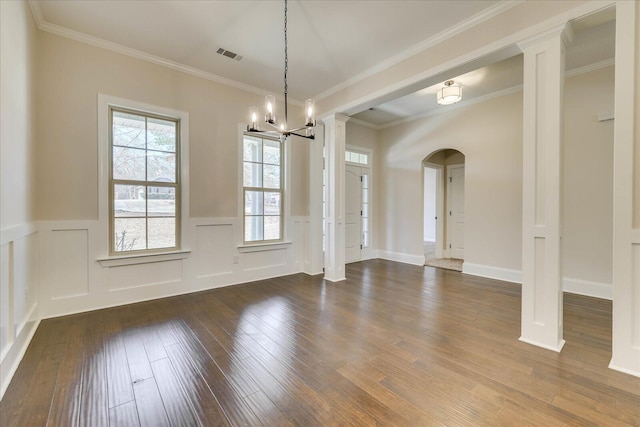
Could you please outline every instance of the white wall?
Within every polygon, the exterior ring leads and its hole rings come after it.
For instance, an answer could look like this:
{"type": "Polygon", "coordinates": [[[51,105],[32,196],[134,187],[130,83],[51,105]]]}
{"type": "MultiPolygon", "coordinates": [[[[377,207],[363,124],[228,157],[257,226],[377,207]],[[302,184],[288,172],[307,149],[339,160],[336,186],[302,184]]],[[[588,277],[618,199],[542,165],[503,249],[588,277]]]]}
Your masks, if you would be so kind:
{"type": "Polygon", "coordinates": [[[378,230],[380,249],[388,252],[406,254],[415,258],[423,253],[422,234],[414,231],[421,229],[424,219],[421,174],[422,160],[434,152],[446,148],[456,149],[465,155],[465,192],[466,196],[465,217],[465,263],[487,265],[507,269],[520,269],[521,237],[522,101],[521,93],[516,93],[397,126],[380,131],[380,190],[381,210],[378,230]]]}
{"type": "Polygon", "coordinates": [[[290,244],[248,252],[239,250],[242,230],[239,178],[239,125],[246,120],[248,107],[262,102],[261,96],[45,32],[39,32],[38,102],[37,211],[41,253],[40,268],[42,272],[41,309],[43,318],[216,287],[303,271],[308,221],[308,140],[291,140],[290,185],[286,194],[292,214],[286,219],[290,244]],[[106,227],[98,221],[98,93],[189,113],[189,183],[190,217],[183,235],[190,251],[185,257],[130,265],[109,265],[97,261],[107,254],[106,227]]]}
{"type": "Polygon", "coordinates": [[[15,370],[38,323],[37,286],[38,236],[33,220],[34,170],[33,159],[35,147],[35,86],[34,73],[36,66],[36,32],[31,13],[26,2],[13,2],[1,1],[0,6],[0,252],[0,399],[15,370]]]}
{"type": "Polygon", "coordinates": [[[613,131],[614,121],[598,122],[598,114],[613,112],[614,94],[614,67],[607,68],[565,79],[565,94],[564,172],[563,261],[564,277],[572,281],[569,286],[592,287],[592,295],[611,297],[613,250],[613,131]]]}
{"type": "MultiPolygon", "coordinates": [[[[519,281],[521,265],[522,177],[522,94],[519,92],[380,131],[380,199],[384,207],[381,211],[378,230],[380,249],[413,257],[422,253],[422,241],[415,231],[424,220],[420,171],[422,159],[434,151],[445,148],[455,148],[465,155],[466,175],[465,271],[473,274],[488,275],[507,280],[519,281]]],[[[567,78],[565,86],[564,226],[564,290],[607,298],[612,296],[612,238],[613,134],[612,122],[598,122],[598,113],[613,111],[613,66],[567,78]]]]}

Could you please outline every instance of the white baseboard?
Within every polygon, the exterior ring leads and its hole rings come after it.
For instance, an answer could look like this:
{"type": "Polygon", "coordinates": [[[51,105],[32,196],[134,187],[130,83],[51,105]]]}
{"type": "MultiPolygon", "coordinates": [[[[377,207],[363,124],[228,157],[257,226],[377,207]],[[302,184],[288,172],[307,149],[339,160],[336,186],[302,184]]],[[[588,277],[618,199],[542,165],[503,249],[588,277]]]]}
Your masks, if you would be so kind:
{"type": "MultiPolygon", "coordinates": [[[[613,294],[613,288],[611,284],[564,277],[563,280],[563,291],[570,293],[604,299],[612,300],[613,294]]],[[[514,270],[491,266],[476,264],[465,262],[463,265],[463,273],[488,278],[521,284],[522,282],[522,272],[519,270],[514,270]]]]}
{"type": "Polygon", "coordinates": [[[377,250],[378,258],[393,261],[409,264],[416,265],[424,265],[425,260],[424,255],[414,255],[405,253],[391,252],[392,251],[377,250]]]}
{"type": "Polygon", "coordinates": [[[466,274],[504,281],[521,284],[522,282],[522,274],[520,270],[516,270],[497,267],[464,262],[463,265],[463,273],[466,274]]]}
{"type": "Polygon", "coordinates": [[[563,291],[565,292],[582,295],[604,299],[611,300],[613,299],[613,285],[609,284],[564,277],[563,280],[563,291]]]}
{"type": "Polygon", "coordinates": [[[532,345],[550,350],[560,353],[561,352],[563,347],[566,342],[564,339],[560,340],[560,341],[556,346],[552,346],[532,340],[527,339],[521,336],[519,339],[519,341],[532,345]]]}
{"type": "Polygon", "coordinates": [[[40,323],[40,319],[37,319],[31,322],[28,322],[21,332],[16,338],[0,363],[0,400],[2,399],[19,365],[22,360],[31,341],[40,323]]]}

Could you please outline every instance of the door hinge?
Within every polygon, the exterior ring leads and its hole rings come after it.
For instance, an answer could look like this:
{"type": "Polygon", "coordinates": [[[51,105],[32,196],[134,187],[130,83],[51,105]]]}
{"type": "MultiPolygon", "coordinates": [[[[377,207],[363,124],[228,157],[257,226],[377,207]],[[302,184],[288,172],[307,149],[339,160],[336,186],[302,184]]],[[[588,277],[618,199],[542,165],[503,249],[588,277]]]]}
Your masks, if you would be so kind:
{"type": "Polygon", "coordinates": [[[452,182],[453,177],[449,177],[449,182],[452,182]]]}
{"type": "Polygon", "coordinates": [[[363,249],[363,245],[361,243],[360,247],[361,251],[363,249]]]}
{"type": "Polygon", "coordinates": [[[450,243],[449,246],[450,250],[452,246],[450,243]]]}
{"type": "Polygon", "coordinates": [[[361,217],[363,215],[363,211],[361,209],[361,217]]]}
{"type": "Polygon", "coordinates": [[[452,216],[452,211],[450,211],[450,216],[452,216]]]}
{"type": "Polygon", "coordinates": [[[360,176],[360,179],[362,183],[363,181],[363,176],[360,176]]]}

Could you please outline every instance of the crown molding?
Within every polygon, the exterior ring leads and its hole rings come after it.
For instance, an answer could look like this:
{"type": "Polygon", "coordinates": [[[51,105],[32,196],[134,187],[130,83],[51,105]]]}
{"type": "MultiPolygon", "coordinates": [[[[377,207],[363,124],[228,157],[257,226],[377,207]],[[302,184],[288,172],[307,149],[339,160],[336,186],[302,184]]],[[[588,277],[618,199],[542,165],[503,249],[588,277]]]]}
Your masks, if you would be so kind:
{"type": "Polygon", "coordinates": [[[349,121],[351,123],[365,127],[375,130],[379,130],[380,129],[380,125],[376,125],[366,121],[359,119],[351,117],[349,121]]]}
{"type": "Polygon", "coordinates": [[[519,48],[523,51],[542,42],[559,36],[565,47],[570,44],[574,37],[574,33],[570,22],[566,22],[548,29],[540,33],[534,35],[518,43],[519,48]]]}
{"type": "Polygon", "coordinates": [[[319,94],[314,97],[316,101],[321,100],[341,90],[393,66],[413,56],[438,44],[504,12],[524,2],[526,0],[503,0],[498,3],[471,17],[393,56],[362,72],[319,94]]]}
{"type": "Polygon", "coordinates": [[[379,131],[380,130],[421,119],[450,112],[462,108],[466,107],[492,99],[508,95],[522,91],[523,85],[517,85],[515,86],[503,89],[493,92],[474,98],[454,104],[439,108],[423,113],[409,117],[393,121],[383,125],[378,126],[379,131]]]}
{"type": "Polygon", "coordinates": [[[565,77],[568,78],[573,77],[593,71],[616,65],[615,64],[615,58],[610,58],[605,60],[569,70],[565,72],[565,77]]]}
{"type": "MultiPolygon", "coordinates": [[[[158,56],[142,51],[111,42],[54,24],[47,22],[43,17],[39,4],[36,1],[30,0],[28,2],[37,28],[42,31],[100,48],[108,50],[151,63],[169,68],[181,72],[221,84],[264,96],[273,92],[249,85],[192,67],[158,56]]],[[[288,102],[293,105],[300,106],[304,106],[303,102],[289,97],[288,102]]],[[[275,94],[277,100],[281,102],[284,102],[284,96],[275,94]]]]}
{"type": "MultiPolygon", "coordinates": [[[[381,130],[416,120],[444,113],[463,107],[488,100],[494,98],[511,94],[522,90],[523,85],[519,85],[493,92],[485,95],[440,108],[426,112],[393,121],[382,125],[377,125],[360,119],[352,118],[349,121],[375,130],[381,130]]],[[[565,78],[569,78],[605,68],[615,65],[615,58],[610,58],[605,60],[569,70],[565,72],[565,78]]]]}

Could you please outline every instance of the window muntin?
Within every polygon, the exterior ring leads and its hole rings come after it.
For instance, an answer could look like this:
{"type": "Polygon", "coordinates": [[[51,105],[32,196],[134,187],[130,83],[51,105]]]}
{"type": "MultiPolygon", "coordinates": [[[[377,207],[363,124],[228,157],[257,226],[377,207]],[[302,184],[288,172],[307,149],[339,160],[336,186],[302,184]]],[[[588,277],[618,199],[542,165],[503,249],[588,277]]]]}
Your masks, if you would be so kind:
{"type": "Polygon", "coordinates": [[[365,166],[369,164],[368,154],[354,151],[350,150],[345,150],[345,161],[347,162],[365,166]]]}
{"type": "Polygon", "coordinates": [[[247,135],[243,135],[243,193],[244,207],[243,211],[244,225],[244,243],[256,243],[270,241],[279,241],[283,239],[283,172],[282,168],[283,154],[283,144],[278,140],[247,135]]]}
{"type": "Polygon", "coordinates": [[[130,253],[174,250],[180,248],[180,206],[179,151],[180,120],[176,119],[112,107],[109,111],[109,122],[110,134],[109,143],[110,165],[109,169],[110,255],[120,255],[130,253]]]}

